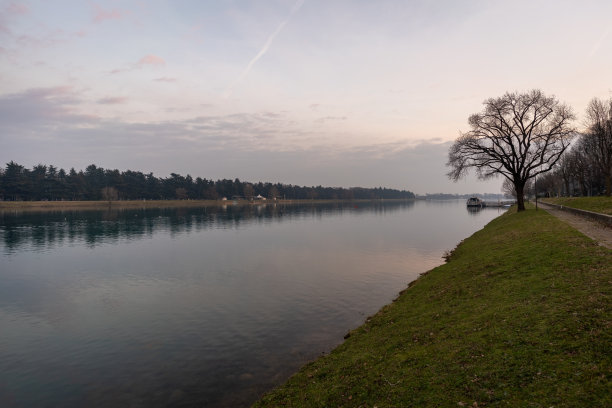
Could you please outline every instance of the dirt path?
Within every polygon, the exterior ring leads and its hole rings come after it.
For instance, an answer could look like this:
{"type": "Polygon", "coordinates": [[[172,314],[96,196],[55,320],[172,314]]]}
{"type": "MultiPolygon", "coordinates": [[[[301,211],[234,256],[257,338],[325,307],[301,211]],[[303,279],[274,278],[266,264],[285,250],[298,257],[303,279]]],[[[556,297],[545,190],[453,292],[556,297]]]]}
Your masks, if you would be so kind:
{"type": "Polygon", "coordinates": [[[606,226],[593,220],[561,210],[555,208],[544,203],[537,203],[545,210],[576,229],[585,235],[598,242],[599,245],[612,249],[612,228],[606,226]]]}

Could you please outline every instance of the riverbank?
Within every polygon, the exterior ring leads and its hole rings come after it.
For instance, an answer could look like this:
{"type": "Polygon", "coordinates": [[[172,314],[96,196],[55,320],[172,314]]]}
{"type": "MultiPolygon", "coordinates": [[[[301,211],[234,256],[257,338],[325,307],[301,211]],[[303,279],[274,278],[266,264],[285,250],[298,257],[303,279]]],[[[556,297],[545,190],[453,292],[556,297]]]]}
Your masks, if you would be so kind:
{"type": "Polygon", "coordinates": [[[387,202],[412,201],[403,199],[389,200],[282,200],[251,201],[243,200],[234,201],[232,200],[221,201],[223,200],[132,200],[110,201],[0,201],[0,211],[38,211],[91,210],[124,209],[169,208],[187,208],[221,206],[235,205],[292,204],[307,204],[340,203],[378,202],[383,201],[387,202]]]}
{"type": "Polygon", "coordinates": [[[432,270],[414,282],[397,299],[350,333],[346,341],[329,354],[305,366],[285,384],[263,397],[255,406],[263,407],[360,406],[532,406],[537,407],[612,406],[611,386],[612,362],[609,352],[612,345],[611,329],[612,253],[544,211],[529,210],[520,213],[510,210],[464,241],[450,255],[448,263],[432,270]]]}
{"type": "Polygon", "coordinates": [[[566,197],[546,198],[542,199],[543,202],[589,211],[603,214],[612,215],[612,197],[600,196],[595,197],[566,197]]]}

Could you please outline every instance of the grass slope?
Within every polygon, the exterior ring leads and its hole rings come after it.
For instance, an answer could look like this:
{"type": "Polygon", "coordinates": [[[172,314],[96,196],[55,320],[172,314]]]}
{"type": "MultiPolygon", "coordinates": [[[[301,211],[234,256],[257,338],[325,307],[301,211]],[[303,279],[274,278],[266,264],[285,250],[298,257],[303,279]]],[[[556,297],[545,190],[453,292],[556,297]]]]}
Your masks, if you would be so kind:
{"type": "Polygon", "coordinates": [[[596,197],[570,197],[548,198],[544,199],[543,201],[555,204],[562,205],[569,207],[586,210],[609,215],[612,215],[612,197],[600,196],[596,197]]]}
{"type": "Polygon", "coordinates": [[[448,263],[432,270],[417,280],[392,303],[370,318],[341,345],[329,354],[305,366],[282,386],[262,398],[255,406],[320,407],[455,407],[459,406],[544,407],[612,406],[611,361],[612,329],[610,299],[612,280],[612,251],[595,245],[592,241],[544,211],[528,210],[519,214],[511,210],[466,240],[454,250],[448,263]]]}

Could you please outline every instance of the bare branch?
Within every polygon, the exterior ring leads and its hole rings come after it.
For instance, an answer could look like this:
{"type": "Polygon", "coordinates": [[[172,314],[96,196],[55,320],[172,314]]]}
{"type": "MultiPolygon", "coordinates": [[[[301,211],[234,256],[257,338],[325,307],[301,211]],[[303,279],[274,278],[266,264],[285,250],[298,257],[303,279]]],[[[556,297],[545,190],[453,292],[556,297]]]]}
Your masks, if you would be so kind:
{"type": "MultiPolygon", "coordinates": [[[[447,166],[451,168],[448,174],[449,178],[456,181],[465,175],[470,168],[474,168],[478,177],[484,179],[501,175],[514,182],[516,191],[522,193],[525,185],[530,178],[550,170],[559,160],[562,154],[568,147],[576,132],[571,123],[575,118],[571,109],[552,96],[548,97],[539,90],[533,90],[526,93],[507,93],[501,97],[486,99],[482,112],[470,116],[468,120],[471,130],[461,135],[450,148],[447,166]]],[[[519,208],[522,209],[522,197],[519,197],[519,208]]]]}

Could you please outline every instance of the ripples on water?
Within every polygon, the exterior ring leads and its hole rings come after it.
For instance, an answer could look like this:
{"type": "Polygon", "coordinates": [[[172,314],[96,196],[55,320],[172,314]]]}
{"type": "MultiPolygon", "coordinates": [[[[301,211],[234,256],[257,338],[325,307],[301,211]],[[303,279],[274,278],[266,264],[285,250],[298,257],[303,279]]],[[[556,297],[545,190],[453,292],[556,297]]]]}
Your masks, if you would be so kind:
{"type": "Polygon", "coordinates": [[[0,407],[247,406],[264,391],[284,380],[303,364],[340,343],[344,334],[389,302],[417,275],[442,262],[442,253],[498,215],[498,210],[468,213],[463,202],[406,202],[282,206],[278,205],[176,209],[0,214],[0,407]]]}

